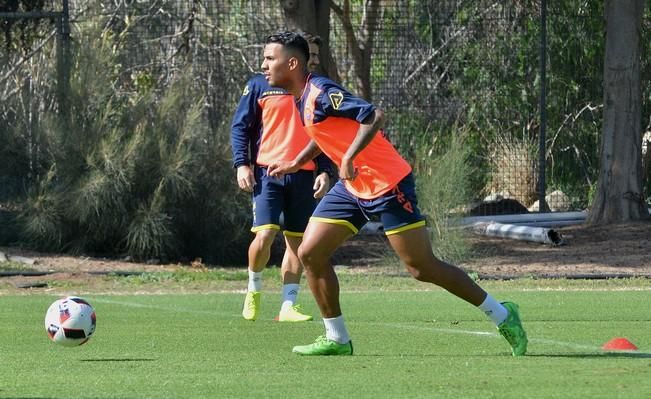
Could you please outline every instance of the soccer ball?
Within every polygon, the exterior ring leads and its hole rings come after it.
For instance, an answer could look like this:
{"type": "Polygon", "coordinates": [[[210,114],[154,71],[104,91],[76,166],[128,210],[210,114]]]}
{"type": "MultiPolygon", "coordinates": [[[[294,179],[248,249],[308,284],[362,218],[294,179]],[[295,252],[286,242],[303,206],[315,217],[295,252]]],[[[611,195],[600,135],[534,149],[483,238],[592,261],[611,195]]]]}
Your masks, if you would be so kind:
{"type": "Polygon", "coordinates": [[[48,309],[45,318],[45,329],[50,339],[54,342],[61,345],[70,347],[84,344],[92,335],[95,330],[96,324],[96,316],[93,307],[85,300],[81,298],[73,296],[63,298],[59,299],[52,303],[48,309]]]}

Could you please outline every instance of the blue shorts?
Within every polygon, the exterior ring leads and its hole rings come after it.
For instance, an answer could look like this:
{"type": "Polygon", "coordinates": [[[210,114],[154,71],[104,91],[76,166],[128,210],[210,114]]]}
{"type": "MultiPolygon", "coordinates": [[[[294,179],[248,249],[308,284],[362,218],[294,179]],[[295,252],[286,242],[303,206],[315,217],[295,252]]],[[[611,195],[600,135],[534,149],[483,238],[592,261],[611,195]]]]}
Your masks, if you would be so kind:
{"type": "Polygon", "coordinates": [[[425,220],[418,208],[413,175],[410,173],[398,183],[394,189],[379,197],[371,200],[366,200],[356,197],[348,191],[342,181],[338,181],[319,203],[310,220],[320,222],[344,225],[356,234],[371,217],[377,216],[382,223],[386,236],[426,225],[425,220]]]}
{"type": "Polygon", "coordinates": [[[281,178],[275,178],[267,176],[267,169],[262,167],[256,167],[254,171],[256,183],[253,193],[253,223],[252,232],[270,229],[281,230],[280,216],[282,212],[284,220],[282,227],[285,231],[285,235],[302,237],[310,217],[316,206],[316,201],[313,195],[314,175],[312,171],[301,170],[295,173],[288,174],[281,178]]]}

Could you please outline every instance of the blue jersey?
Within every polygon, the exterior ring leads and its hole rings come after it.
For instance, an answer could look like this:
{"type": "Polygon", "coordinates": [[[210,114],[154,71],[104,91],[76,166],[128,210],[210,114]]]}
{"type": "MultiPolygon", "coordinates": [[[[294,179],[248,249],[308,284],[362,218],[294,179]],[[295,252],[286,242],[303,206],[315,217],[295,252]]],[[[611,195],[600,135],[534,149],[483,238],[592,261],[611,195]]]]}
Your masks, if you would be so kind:
{"type": "MultiPolygon", "coordinates": [[[[269,86],[263,75],[256,74],[247,83],[233,119],[231,134],[231,140],[234,166],[249,165],[267,166],[274,161],[292,161],[310,141],[304,130],[296,104],[293,96],[285,90],[269,86]]],[[[325,171],[331,173],[332,169],[330,161],[322,154],[317,159],[318,167],[312,161],[303,165],[301,169],[325,171]]]]}
{"type": "MultiPolygon", "coordinates": [[[[300,102],[300,109],[306,132],[332,161],[340,165],[348,149],[357,137],[361,123],[375,114],[375,107],[361,98],[354,96],[337,84],[326,77],[309,75],[300,102]]],[[[380,130],[353,160],[353,165],[359,173],[354,180],[345,180],[345,187],[358,198],[369,199],[377,198],[390,191],[411,172],[411,166],[404,160],[380,130]]]]}
{"type": "Polygon", "coordinates": [[[324,76],[310,74],[307,80],[305,89],[299,103],[299,107],[305,125],[314,124],[321,122],[330,116],[351,119],[361,123],[368,117],[373,114],[376,108],[374,105],[352,94],[335,82],[324,76]],[[318,87],[321,91],[317,98],[315,99],[309,95],[310,91],[314,87],[318,87]],[[308,106],[308,115],[305,114],[306,108],[306,103],[308,106]]]}

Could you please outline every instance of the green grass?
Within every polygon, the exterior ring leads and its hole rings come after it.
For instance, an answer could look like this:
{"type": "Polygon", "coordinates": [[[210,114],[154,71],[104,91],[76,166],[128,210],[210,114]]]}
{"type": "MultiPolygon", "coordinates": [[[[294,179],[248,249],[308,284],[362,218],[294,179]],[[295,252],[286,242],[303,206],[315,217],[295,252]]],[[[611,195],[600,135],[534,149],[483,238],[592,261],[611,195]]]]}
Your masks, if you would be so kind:
{"type": "Polygon", "coordinates": [[[3,261],[5,262],[0,262],[0,271],[6,272],[17,271],[35,271],[35,269],[29,266],[19,262],[11,261],[3,261]]]}
{"type": "MultiPolygon", "coordinates": [[[[369,288],[361,276],[342,275],[342,306],[355,347],[354,357],[305,358],[291,354],[292,345],[309,343],[324,330],[320,321],[287,325],[272,321],[279,304],[279,293],[275,290],[263,293],[263,319],[249,323],[240,318],[243,294],[205,291],[197,294],[107,295],[90,293],[84,296],[95,306],[99,321],[96,333],[88,344],[75,348],[58,347],[47,339],[43,325],[44,312],[56,296],[39,294],[0,296],[0,397],[95,398],[293,397],[326,398],[354,397],[527,398],[567,397],[572,398],[647,398],[651,389],[651,314],[648,309],[651,291],[647,280],[619,280],[595,282],[518,280],[483,284],[498,298],[518,301],[530,339],[529,357],[512,358],[507,344],[479,311],[441,290],[415,291],[402,278],[374,277],[385,282],[369,288]],[[624,335],[641,349],[636,353],[604,353],[600,348],[607,340],[624,335]]],[[[318,311],[306,287],[299,297],[306,311],[317,316],[318,311]]]]}

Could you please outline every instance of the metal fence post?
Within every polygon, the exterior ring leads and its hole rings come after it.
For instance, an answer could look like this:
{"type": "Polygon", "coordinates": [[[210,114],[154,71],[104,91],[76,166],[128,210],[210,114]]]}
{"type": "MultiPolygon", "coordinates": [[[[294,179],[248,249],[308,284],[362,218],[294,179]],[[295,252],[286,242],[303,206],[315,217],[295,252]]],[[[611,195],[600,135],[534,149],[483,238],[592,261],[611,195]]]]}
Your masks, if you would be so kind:
{"type": "Polygon", "coordinates": [[[59,109],[61,120],[64,125],[64,131],[67,131],[67,126],[70,121],[69,99],[68,98],[69,88],[70,68],[71,64],[70,59],[70,32],[69,9],[69,4],[68,0],[62,0],[62,10],[59,16],[57,27],[58,32],[57,45],[57,70],[58,80],[57,85],[59,109]]]}
{"type": "Polygon", "coordinates": [[[539,169],[538,184],[539,206],[539,212],[541,213],[550,211],[545,199],[546,191],[545,173],[546,163],[546,125],[547,121],[546,106],[546,68],[547,46],[547,26],[546,22],[547,14],[547,7],[546,0],[541,0],[541,5],[540,22],[541,26],[540,41],[540,72],[541,76],[540,81],[540,123],[539,146],[539,169]]]}

